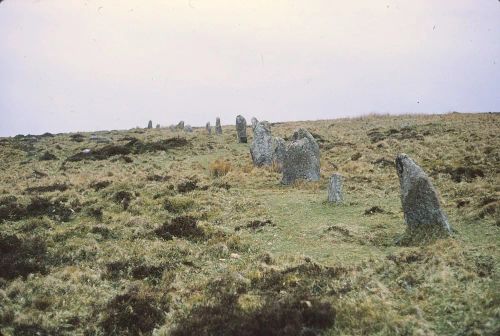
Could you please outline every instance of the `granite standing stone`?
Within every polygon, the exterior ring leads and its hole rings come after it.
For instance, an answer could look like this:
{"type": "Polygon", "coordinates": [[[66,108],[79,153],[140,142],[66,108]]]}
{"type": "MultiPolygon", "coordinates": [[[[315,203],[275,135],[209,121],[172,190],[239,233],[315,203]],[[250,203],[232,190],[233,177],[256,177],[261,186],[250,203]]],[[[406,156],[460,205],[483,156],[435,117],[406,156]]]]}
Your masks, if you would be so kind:
{"type": "Polygon", "coordinates": [[[254,130],[254,138],[252,143],[250,147],[250,151],[253,162],[255,166],[259,167],[264,166],[268,166],[272,165],[273,161],[273,137],[272,139],[270,124],[266,121],[262,121],[257,124],[254,130]]]}
{"type": "Polygon", "coordinates": [[[217,135],[221,135],[222,134],[222,130],[220,118],[218,116],[216,119],[216,123],[215,130],[217,135]]]}
{"type": "Polygon", "coordinates": [[[342,188],[342,176],[336,173],[331,176],[329,183],[328,194],[328,201],[332,203],[340,203],[343,201],[342,188]]]}
{"type": "Polygon", "coordinates": [[[192,133],[193,131],[192,127],[191,126],[191,125],[186,124],[184,128],[185,132],[192,133]]]}
{"type": "Polygon", "coordinates": [[[236,118],[236,126],[238,141],[240,143],[247,143],[246,123],[246,119],[243,116],[239,115],[236,118]]]}
{"type": "Polygon", "coordinates": [[[185,126],[184,121],[181,121],[177,124],[176,129],[179,130],[184,130],[185,128],[185,126]]]}
{"type": "Polygon", "coordinates": [[[277,171],[282,172],[283,167],[283,163],[286,149],[286,143],[284,139],[277,137],[273,137],[272,143],[273,149],[273,162],[277,169],[277,171]]]}
{"type": "Polygon", "coordinates": [[[156,129],[160,129],[161,125],[160,127],[160,124],[157,124],[156,127],[156,129]]]}
{"type": "Polygon", "coordinates": [[[207,121],[206,126],[206,130],[209,136],[210,134],[211,136],[212,130],[212,128],[209,121],[208,123],[207,121]]]}
{"type": "Polygon", "coordinates": [[[252,126],[252,130],[254,130],[257,125],[259,121],[254,117],[252,117],[251,122],[252,126]]]}
{"type": "Polygon", "coordinates": [[[320,154],[319,147],[316,141],[310,133],[306,129],[300,128],[294,132],[291,142],[286,145],[286,148],[283,163],[283,174],[282,183],[286,185],[293,184],[296,180],[317,181],[320,179],[320,154]]]}
{"type": "Polygon", "coordinates": [[[440,206],[438,195],[430,180],[426,174],[410,157],[405,154],[399,154],[396,158],[395,162],[400,184],[401,201],[404,213],[405,222],[411,232],[417,229],[423,229],[428,230],[434,228],[450,233],[450,226],[446,215],[440,206]]]}
{"type": "Polygon", "coordinates": [[[153,125],[152,120],[149,120],[147,128],[150,129],[154,128],[153,127],[153,125]]]}

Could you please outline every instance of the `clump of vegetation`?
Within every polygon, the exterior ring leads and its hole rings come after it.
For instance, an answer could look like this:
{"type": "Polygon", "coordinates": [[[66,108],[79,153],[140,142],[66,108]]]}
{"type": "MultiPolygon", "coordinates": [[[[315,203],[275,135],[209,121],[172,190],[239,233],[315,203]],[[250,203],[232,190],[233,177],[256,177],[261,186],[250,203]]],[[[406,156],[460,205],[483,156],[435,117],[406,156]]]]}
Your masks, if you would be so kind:
{"type": "Polygon", "coordinates": [[[208,239],[211,235],[203,228],[198,225],[198,220],[191,216],[178,216],[173,219],[169,222],[164,224],[155,230],[155,234],[162,238],[166,240],[170,240],[174,237],[183,238],[194,241],[198,241],[208,239]]]}
{"type": "Polygon", "coordinates": [[[100,181],[95,181],[90,184],[90,187],[93,188],[96,192],[107,187],[112,184],[112,182],[107,180],[104,180],[100,181]]]}
{"type": "Polygon", "coordinates": [[[181,193],[185,193],[193,191],[197,189],[198,187],[198,181],[194,179],[186,179],[188,180],[181,181],[177,186],[177,191],[181,193]]]}
{"type": "Polygon", "coordinates": [[[26,192],[31,193],[43,193],[48,192],[61,191],[61,192],[65,191],[70,187],[65,183],[53,183],[55,184],[45,186],[29,187],[25,189],[26,192]]]}
{"type": "Polygon", "coordinates": [[[116,296],[108,302],[103,312],[103,317],[99,324],[106,335],[142,335],[151,333],[155,327],[157,327],[163,323],[168,307],[165,302],[158,302],[157,293],[152,292],[149,288],[134,284],[124,293],[116,296]]]}
{"type": "Polygon", "coordinates": [[[194,201],[192,198],[180,196],[176,196],[178,197],[171,197],[164,200],[163,207],[164,209],[172,213],[180,213],[189,209],[194,205],[194,201]]]}
{"type": "Polygon", "coordinates": [[[41,216],[45,215],[51,218],[65,222],[70,220],[75,210],[65,205],[62,200],[58,199],[53,200],[53,201],[47,198],[39,197],[34,197],[28,205],[27,204],[26,210],[27,216],[41,216]]]}
{"type": "Polygon", "coordinates": [[[275,226],[272,222],[272,221],[268,219],[263,221],[259,220],[254,220],[245,225],[235,227],[235,231],[238,231],[244,228],[249,229],[255,231],[262,230],[263,227],[268,226],[275,226]]]}
{"type": "Polygon", "coordinates": [[[115,202],[122,205],[124,210],[127,210],[133,197],[133,195],[131,192],[121,190],[123,191],[119,191],[114,194],[113,198],[115,202]]]}
{"type": "Polygon", "coordinates": [[[227,174],[231,169],[231,163],[225,160],[219,159],[217,159],[209,165],[210,174],[214,177],[221,177],[227,175],[227,174]]]}
{"type": "Polygon", "coordinates": [[[15,221],[27,216],[27,212],[25,207],[23,205],[19,204],[17,198],[14,196],[11,195],[0,198],[0,222],[6,220],[13,220],[15,221]]]}
{"type": "Polygon", "coordinates": [[[45,161],[56,160],[59,158],[53,154],[47,151],[45,151],[39,158],[40,161],[45,161]]]}
{"type": "Polygon", "coordinates": [[[9,235],[0,233],[0,277],[8,280],[13,279],[19,276],[25,277],[29,274],[33,273],[44,272],[46,268],[47,249],[45,241],[38,237],[30,237],[25,239],[21,239],[16,235],[9,235]]]}

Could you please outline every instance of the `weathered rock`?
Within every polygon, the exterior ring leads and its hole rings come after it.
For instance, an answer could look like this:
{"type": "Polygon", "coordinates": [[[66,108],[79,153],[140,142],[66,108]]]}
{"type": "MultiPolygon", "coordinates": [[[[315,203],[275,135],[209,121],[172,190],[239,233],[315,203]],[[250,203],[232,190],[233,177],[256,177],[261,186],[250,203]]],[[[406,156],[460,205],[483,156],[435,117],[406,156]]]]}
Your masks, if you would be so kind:
{"type": "Polygon", "coordinates": [[[206,126],[206,130],[209,135],[211,135],[212,131],[212,128],[209,121],[208,123],[207,121],[206,126]]]}
{"type": "Polygon", "coordinates": [[[283,163],[283,174],[282,183],[288,185],[293,183],[298,180],[317,181],[320,179],[320,155],[319,146],[314,138],[306,129],[300,128],[294,132],[291,142],[286,145],[286,148],[283,163]]]}
{"type": "Polygon", "coordinates": [[[328,190],[328,201],[332,203],[340,203],[343,201],[342,188],[342,176],[336,173],[331,176],[329,183],[328,190]]]}
{"type": "Polygon", "coordinates": [[[246,119],[243,116],[239,115],[236,118],[236,126],[238,141],[240,143],[247,143],[246,123],[246,119]]]}
{"type": "Polygon", "coordinates": [[[409,157],[405,154],[399,154],[396,158],[395,162],[400,184],[401,201],[404,213],[405,222],[410,231],[421,229],[432,231],[432,229],[437,229],[446,232],[450,232],[450,226],[446,215],[440,206],[438,195],[430,180],[424,171],[409,157]]]}
{"type": "Polygon", "coordinates": [[[254,138],[252,143],[250,147],[250,151],[254,165],[258,167],[264,166],[264,165],[268,166],[272,165],[273,159],[273,141],[271,133],[271,129],[270,124],[266,121],[262,121],[257,124],[254,130],[254,138]]]}
{"type": "Polygon", "coordinates": [[[286,143],[284,139],[277,137],[273,137],[273,162],[275,166],[277,171],[281,172],[283,168],[283,164],[286,148],[286,143]]]}
{"type": "Polygon", "coordinates": [[[159,129],[161,127],[160,124],[157,124],[156,127],[156,129],[159,129]]]}
{"type": "Polygon", "coordinates": [[[192,127],[189,125],[185,125],[184,130],[186,131],[184,132],[192,133],[193,131],[192,127]]]}
{"type": "Polygon", "coordinates": [[[176,130],[176,126],[174,125],[169,125],[168,128],[170,131],[175,131],[176,130]]]}
{"type": "Polygon", "coordinates": [[[150,129],[152,129],[153,125],[152,127],[153,123],[152,125],[152,120],[149,120],[147,128],[150,129]]]}
{"type": "Polygon", "coordinates": [[[252,126],[252,130],[254,130],[257,125],[259,121],[254,117],[252,117],[251,122],[252,126]]]}
{"type": "Polygon", "coordinates": [[[184,122],[185,121],[181,121],[177,124],[176,129],[179,130],[184,130],[185,127],[184,122]]]}
{"type": "Polygon", "coordinates": [[[216,123],[215,130],[217,135],[221,135],[222,133],[222,129],[220,119],[218,116],[216,119],[216,123]]]}

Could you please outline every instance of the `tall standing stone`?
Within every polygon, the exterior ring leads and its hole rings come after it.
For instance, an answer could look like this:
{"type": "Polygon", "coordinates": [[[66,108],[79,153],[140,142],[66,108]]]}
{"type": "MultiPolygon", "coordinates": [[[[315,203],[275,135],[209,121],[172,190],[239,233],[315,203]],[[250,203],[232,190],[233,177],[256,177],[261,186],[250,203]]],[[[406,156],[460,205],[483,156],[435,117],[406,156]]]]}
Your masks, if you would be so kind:
{"type": "Polygon", "coordinates": [[[430,180],[426,174],[410,157],[405,154],[399,154],[396,158],[395,162],[400,184],[401,201],[404,213],[405,222],[410,231],[421,229],[432,231],[432,229],[437,229],[449,233],[450,231],[450,226],[446,215],[440,206],[438,195],[430,180]]]}
{"type": "Polygon", "coordinates": [[[184,121],[181,121],[177,124],[176,129],[179,130],[184,130],[185,126],[184,121]]]}
{"type": "Polygon", "coordinates": [[[257,124],[254,129],[254,136],[253,141],[250,147],[250,151],[253,162],[255,166],[260,167],[265,165],[268,166],[272,165],[273,161],[273,137],[272,139],[270,124],[266,121],[262,121],[257,124]]]}
{"type": "Polygon", "coordinates": [[[215,130],[217,135],[221,135],[222,134],[222,130],[220,118],[218,116],[216,119],[216,123],[215,130]]]}
{"type": "Polygon", "coordinates": [[[286,151],[286,143],[284,139],[277,137],[273,137],[273,162],[276,167],[278,171],[282,172],[285,153],[286,151]]]}
{"type": "Polygon", "coordinates": [[[332,203],[340,203],[343,201],[342,188],[342,177],[340,174],[334,173],[330,178],[330,179],[328,187],[328,201],[332,203]]]}
{"type": "Polygon", "coordinates": [[[257,125],[259,121],[254,117],[253,116],[251,120],[252,130],[255,130],[255,128],[257,125]]]}
{"type": "Polygon", "coordinates": [[[207,122],[206,125],[206,130],[209,136],[210,134],[211,136],[212,130],[212,128],[210,122],[207,122]]]}
{"type": "Polygon", "coordinates": [[[152,120],[149,120],[147,128],[150,129],[154,128],[153,127],[153,125],[152,120]]]}
{"type": "Polygon", "coordinates": [[[283,164],[283,174],[282,183],[286,185],[293,184],[296,180],[317,181],[320,179],[320,154],[319,147],[316,141],[310,133],[306,129],[300,128],[294,132],[291,142],[286,145],[286,147],[283,164]]]}
{"type": "Polygon", "coordinates": [[[246,123],[246,119],[243,116],[239,115],[236,118],[236,126],[238,141],[240,143],[247,143],[246,123]]]}

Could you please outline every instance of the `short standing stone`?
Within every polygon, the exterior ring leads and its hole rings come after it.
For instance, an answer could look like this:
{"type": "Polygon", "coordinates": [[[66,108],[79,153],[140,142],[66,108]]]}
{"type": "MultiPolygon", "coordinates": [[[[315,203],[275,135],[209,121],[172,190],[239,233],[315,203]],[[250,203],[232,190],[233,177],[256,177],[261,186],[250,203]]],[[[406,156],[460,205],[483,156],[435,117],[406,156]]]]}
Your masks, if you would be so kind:
{"type": "Polygon", "coordinates": [[[240,143],[247,143],[246,123],[246,121],[244,117],[240,115],[239,114],[236,118],[236,126],[238,141],[240,143]]]}
{"type": "Polygon", "coordinates": [[[152,120],[149,120],[147,128],[150,129],[154,128],[153,127],[153,125],[152,120]]]}
{"type": "Polygon", "coordinates": [[[292,141],[286,145],[283,163],[283,174],[282,183],[286,185],[293,184],[296,180],[317,181],[320,179],[320,153],[318,144],[311,134],[305,129],[302,128],[295,131],[292,138],[292,141]]]}
{"type": "Polygon", "coordinates": [[[258,123],[255,127],[254,132],[254,138],[252,143],[250,147],[250,151],[254,165],[258,167],[263,166],[268,166],[272,165],[273,159],[273,142],[270,125],[267,121],[263,121],[258,123]]]}
{"type": "Polygon", "coordinates": [[[206,130],[209,135],[211,135],[212,131],[212,128],[209,121],[208,123],[207,121],[206,126],[206,130]]]}
{"type": "Polygon", "coordinates": [[[254,130],[258,123],[258,120],[254,117],[252,117],[251,122],[252,126],[252,130],[254,130]]]}
{"type": "Polygon", "coordinates": [[[184,130],[185,127],[184,122],[185,121],[181,121],[177,124],[176,129],[180,130],[184,130]]]}
{"type": "Polygon", "coordinates": [[[273,148],[273,163],[275,166],[277,171],[281,172],[283,168],[284,154],[285,156],[286,147],[286,143],[284,139],[277,137],[273,137],[273,144],[272,142],[273,148]]]}
{"type": "Polygon", "coordinates": [[[185,125],[184,130],[189,133],[192,133],[193,131],[192,127],[189,125],[185,125]]]}
{"type": "Polygon", "coordinates": [[[216,123],[215,130],[217,135],[221,135],[222,134],[222,130],[220,118],[218,116],[216,119],[216,123]]]}
{"type": "Polygon", "coordinates": [[[426,173],[409,157],[405,154],[399,154],[396,158],[395,162],[400,184],[401,201],[404,213],[405,222],[411,232],[417,229],[423,229],[431,231],[432,228],[440,230],[450,233],[450,226],[446,215],[441,208],[438,195],[426,173]]]}
{"type": "Polygon", "coordinates": [[[342,188],[342,176],[336,173],[331,176],[329,183],[328,190],[328,201],[332,203],[340,203],[343,201],[342,188]]]}

